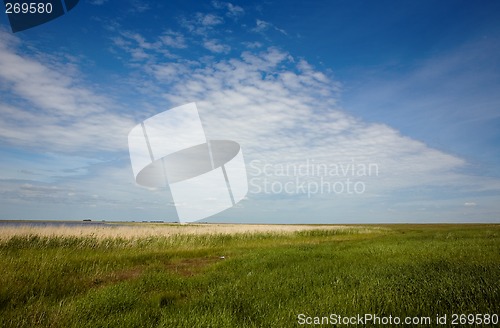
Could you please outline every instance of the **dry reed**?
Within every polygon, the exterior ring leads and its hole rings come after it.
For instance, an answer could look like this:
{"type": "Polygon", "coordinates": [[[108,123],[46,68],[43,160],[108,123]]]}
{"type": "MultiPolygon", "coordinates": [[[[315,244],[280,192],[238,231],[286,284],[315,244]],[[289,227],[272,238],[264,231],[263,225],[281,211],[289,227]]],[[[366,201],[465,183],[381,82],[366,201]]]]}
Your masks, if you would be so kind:
{"type": "Polygon", "coordinates": [[[291,233],[299,231],[312,230],[316,230],[347,229],[347,226],[332,225],[266,225],[260,224],[256,225],[250,224],[191,224],[187,225],[171,224],[144,224],[139,223],[124,225],[115,224],[95,225],[70,225],[38,226],[26,224],[26,225],[0,227],[0,240],[7,240],[14,236],[23,236],[58,237],[81,237],[114,238],[133,239],[146,237],[163,236],[167,237],[182,234],[194,235],[223,234],[262,233],[291,233]]]}

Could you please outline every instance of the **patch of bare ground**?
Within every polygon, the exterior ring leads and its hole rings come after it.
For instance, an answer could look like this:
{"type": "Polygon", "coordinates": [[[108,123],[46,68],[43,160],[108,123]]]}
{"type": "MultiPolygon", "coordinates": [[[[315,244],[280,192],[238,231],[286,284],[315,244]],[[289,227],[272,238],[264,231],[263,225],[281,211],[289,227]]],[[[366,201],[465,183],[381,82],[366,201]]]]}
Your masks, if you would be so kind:
{"type": "MultiPolygon", "coordinates": [[[[201,257],[199,258],[188,258],[171,261],[165,264],[165,270],[178,274],[184,277],[189,277],[198,274],[206,267],[224,259],[217,257],[201,257]]],[[[112,272],[93,278],[90,282],[90,287],[101,287],[120,282],[139,278],[144,273],[145,267],[143,266],[137,266],[112,272]]]]}
{"type": "Polygon", "coordinates": [[[109,284],[117,283],[122,281],[131,280],[140,277],[144,271],[144,267],[139,266],[130,268],[118,271],[109,273],[98,277],[93,278],[91,282],[92,287],[98,287],[105,286],[109,284]]]}

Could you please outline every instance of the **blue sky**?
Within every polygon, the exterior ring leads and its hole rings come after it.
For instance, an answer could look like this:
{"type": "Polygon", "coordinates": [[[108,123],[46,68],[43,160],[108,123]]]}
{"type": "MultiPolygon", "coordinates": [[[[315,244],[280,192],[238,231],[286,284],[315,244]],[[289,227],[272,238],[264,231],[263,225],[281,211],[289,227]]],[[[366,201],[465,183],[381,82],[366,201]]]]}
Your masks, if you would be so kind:
{"type": "Polygon", "coordinates": [[[144,119],[175,106],[196,102],[208,138],[239,141],[246,162],[250,189],[247,197],[234,207],[208,219],[213,222],[314,223],[439,222],[500,222],[500,92],[500,3],[496,1],[366,1],[273,1],[259,2],[189,1],[83,0],[70,13],[43,25],[12,35],[5,13],[0,17],[0,219],[56,219],[157,220],[176,221],[176,210],[168,190],[152,190],[135,185],[127,147],[127,133],[144,119]],[[327,167],[329,173],[313,174],[304,168],[327,167]],[[361,174],[370,165],[378,170],[361,174]]]}

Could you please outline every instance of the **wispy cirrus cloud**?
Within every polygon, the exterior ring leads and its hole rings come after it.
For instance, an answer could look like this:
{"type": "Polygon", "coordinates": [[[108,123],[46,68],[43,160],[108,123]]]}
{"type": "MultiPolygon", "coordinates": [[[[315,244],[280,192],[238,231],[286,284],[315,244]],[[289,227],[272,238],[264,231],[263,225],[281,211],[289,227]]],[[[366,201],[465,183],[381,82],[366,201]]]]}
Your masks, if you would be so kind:
{"type": "Polygon", "coordinates": [[[212,5],[217,9],[222,9],[226,10],[225,16],[235,19],[236,19],[244,15],[245,12],[243,8],[237,5],[232,4],[232,3],[220,1],[212,1],[212,5]]]}
{"type": "Polygon", "coordinates": [[[89,87],[76,76],[69,74],[65,68],[64,64],[42,62],[33,57],[21,54],[19,49],[20,45],[4,32],[0,31],[0,55],[2,59],[0,63],[0,83],[3,94],[9,95],[0,102],[0,109],[3,119],[0,123],[0,136],[6,143],[26,147],[42,147],[42,149],[54,149],[62,151],[73,151],[90,146],[96,150],[124,149],[125,144],[109,136],[125,132],[132,121],[125,115],[121,115],[115,112],[117,106],[110,99],[89,87]],[[7,103],[9,97],[12,101],[7,103]]]}
{"type": "Polygon", "coordinates": [[[196,35],[200,35],[205,36],[210,32],[217,26],[223,24],[224,21],[223,18],[215,14],[209,13],[201,13],[199,12],[189,17],[185,17],[181,18],[181,25],[191,33],[196,35]]]}
{"type": "Polygon", "coordinates": [[[109,1],[110,0],[90,0],[89,2],[90,4],[99,6],[104,4],[105,3],[109,1]]]}
{"type": "Polygon", "coordinates": [[[131,8],[130,10],[134,12],[142,13],[151,9],[151,6],[149,2],[144,0],[129,0],[131,8]]]}
{"type": "Polygon", "coordinates": [[[495,142],[499,137],[496,123],[500,121],[499,111],[500,97],[496,90],[500,83],[500,79],[495,69],[500,55],[499,40],[489,39],[480,40],[470,40],[455,48],[437,52],[409,66],[402,68],[397,65],[382,65],[372,70],[353,71],[354,80],[350,81],[348,91],[344,93],[344,102],[348,109],[357,115],[361,115],[372,121],[384,121],[416,138],[438,147],[446,147],[449,151],[466,156],[472,155],[478,146],[490,148],[479,156],[475,155],[477,161],[480,157],[485,161],[498,161],[495,142]]]}
{"type": "Polygon", "coordinates": [[[165,46],[180,49],[182,49],[187,47],[186,40],[185,36],[183,34],[179,32],[175,32],[171,30],[166,30],[168,31],[164,32],[160,39],[161,41],[165,46]]]}
{"type": "Polygon", "coordinates": [[[277,27],[273,24],[269,22],[263,20],[257,19],[255,23],[255,27],[252,28],[251,31],[259,33],[263,33],[269,30],[274,30],[279,32],[284,35],[288,35],[286,31],[282,29],[277,27]]]}
{"type": "Polygon", "coordinates": [[[173,51],[186,48],[187,47],[186,40],[183,34],[169,30],[165,31],[160,37],[158,37],[153,41],[148,40],[147,38],[139,33],[124,30],[120,32],[118,36],[113,36],[111,40],[115,48],[117,48],[123,51],[131,57],[126,60],[131,60],[132,63],[150,60],[154,60],[155,57],[170,58],[175,58],[173,51]]]}

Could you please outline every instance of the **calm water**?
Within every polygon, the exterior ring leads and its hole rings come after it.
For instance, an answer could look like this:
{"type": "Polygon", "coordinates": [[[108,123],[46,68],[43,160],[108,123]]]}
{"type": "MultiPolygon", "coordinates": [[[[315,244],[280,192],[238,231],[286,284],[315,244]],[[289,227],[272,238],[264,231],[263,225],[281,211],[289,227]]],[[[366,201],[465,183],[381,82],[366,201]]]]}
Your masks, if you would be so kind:
{"type": "MultiPolygon", "coordinates": [[[[54,226],[58,227],[61,226],[92,226],[107,225],[107,222],[98,222],[70,221],[30,221],[26,220],[10,221],[0,220],[0,228],[4,227],[29,226],[39,227],[54,226]]],[[[112,224],[115,225],[117,224],[112,224]]]]}

